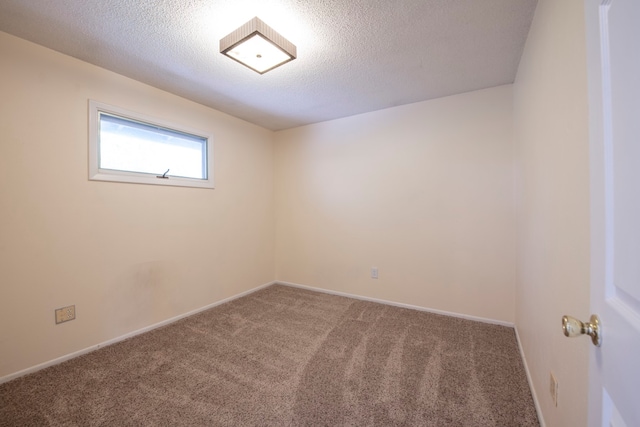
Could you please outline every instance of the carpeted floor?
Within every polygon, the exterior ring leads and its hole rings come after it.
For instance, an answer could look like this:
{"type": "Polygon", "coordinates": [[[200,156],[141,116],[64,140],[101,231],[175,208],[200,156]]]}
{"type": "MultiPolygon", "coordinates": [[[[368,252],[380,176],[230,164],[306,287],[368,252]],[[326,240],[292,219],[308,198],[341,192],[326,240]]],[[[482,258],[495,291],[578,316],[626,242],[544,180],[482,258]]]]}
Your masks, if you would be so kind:
{"type": "Polygon", "coordinates": [[[180,426],[184,425],[207,426],[539,426],[513,329],[283,286],[275,285],[194,316],[16,380],[0,385],[0,426],[180,426]]]}

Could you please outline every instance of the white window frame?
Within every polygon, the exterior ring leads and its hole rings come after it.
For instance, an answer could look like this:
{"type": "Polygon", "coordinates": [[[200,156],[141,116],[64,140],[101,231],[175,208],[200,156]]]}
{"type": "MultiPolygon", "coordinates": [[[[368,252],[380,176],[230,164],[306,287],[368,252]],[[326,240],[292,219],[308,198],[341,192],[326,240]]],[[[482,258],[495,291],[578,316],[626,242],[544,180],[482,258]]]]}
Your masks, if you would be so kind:
{"type": "MultiPolygon", "coordinates": [[[[214,189],[213,168],[213,137],[208,133],[179,125],[131,111],[89,99],[89,180],[119,182],[156,185],[204,188],[214,189]],[[169,179],[162,179],[153,174],[104,169],[99,167],[99,151],[100,113],[110,114],[135,121],[201,137],[206,139],[207,179],[188,178],[169,176],[169,179]]],[[[157,175],[162,175],[162,171],[157,175]]]]}

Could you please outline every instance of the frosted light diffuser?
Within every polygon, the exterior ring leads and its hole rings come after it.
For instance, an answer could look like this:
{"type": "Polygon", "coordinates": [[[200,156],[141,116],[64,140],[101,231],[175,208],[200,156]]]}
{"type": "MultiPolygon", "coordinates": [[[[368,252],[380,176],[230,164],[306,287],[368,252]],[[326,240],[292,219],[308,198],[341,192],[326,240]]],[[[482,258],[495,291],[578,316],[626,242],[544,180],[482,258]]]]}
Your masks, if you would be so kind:
{"type": "Polygon", "coordinates": [[[220,52],[257,72],[262,74],[296,58],[296,47],[270,27],[256,17],[228,35],[220,41],[220,52]]]}

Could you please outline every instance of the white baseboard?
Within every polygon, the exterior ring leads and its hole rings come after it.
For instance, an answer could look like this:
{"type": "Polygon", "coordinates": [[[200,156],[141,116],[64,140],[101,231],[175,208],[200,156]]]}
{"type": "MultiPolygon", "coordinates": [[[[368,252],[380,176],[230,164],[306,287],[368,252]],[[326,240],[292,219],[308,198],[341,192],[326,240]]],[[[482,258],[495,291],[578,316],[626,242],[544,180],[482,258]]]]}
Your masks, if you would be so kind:
{"type": "Polygon", "coordinates": [[[533,383],[532,377],[529,369],[522,344],[520,338],[517,326],[513,329],[515,329],[516,337],[519,349],[522,359],[530,389],[534,402],[540,425],[540,427],[546,427],[542,412],[536,392],[534,388],[533,383]]]}
{"type": "Polygon", "coordinates": [[[241,293],[210,304],[205,306],[154,324],[106,341],[80,350],[57,358],[28,368],[0,378],[0,384],[4,383],[25,375],[36,372],[45,368],[59,364],[66,361],[116,343],[135,336],[169,324],[225,303],[250,294],[276,283],[277,282],[269,282],[241,293]]]}
{"type": "Polygon", "coordinates": [[[510,327],[514,329],[518,346],[522,359],[531,393],[533,398],[535,407],[541,427],[546,427],[539,402],[534,388],[533,383],[517,328],[514,323],[451,312],[439,310],[379,299],[330,290],[294,283],[281,281],[276,281],[275,283],[287,286],[299,288],[335,295],[342,296],[367,301],[375,302],[393,306],[411,309],[466,319],[485,323],[494,324],[510,327]]]}
{"type": "Polygon", "coordinates": [[[281,281],[275,281],[276,284],[280,284],[286,286],[299,288],[340,296],[361,300],[379,303],[393,306],[438,314],[486,323],[510,327],[514,327],[514,323],[492,319],[439,310],[418,306],[363,296],[325,289],[289,282],[281,281]]]}
{"type": "MultiPolygon", "coordinates": [[[[492,319],[433,309],[407,304],[330,290],[284,281],[272,281],[246,291],[188,312],[109,340],[22,370],[0,378],[0,384],[10,381],[14,379],[66,361],[135,336],[169,324],[225,303],[250,294],[269,286],[276,284],[304,289],[361,300],[385,304],[393,306],[438,314],[509,327],[514,327],[514,323],[492,319]]],[[[529,372],[516,329],[516,334],[530,386],[532,384],[529,372]]],[[[541,414],[535,392],[531,386],[537,412],[541,418],[541,414]]]]}

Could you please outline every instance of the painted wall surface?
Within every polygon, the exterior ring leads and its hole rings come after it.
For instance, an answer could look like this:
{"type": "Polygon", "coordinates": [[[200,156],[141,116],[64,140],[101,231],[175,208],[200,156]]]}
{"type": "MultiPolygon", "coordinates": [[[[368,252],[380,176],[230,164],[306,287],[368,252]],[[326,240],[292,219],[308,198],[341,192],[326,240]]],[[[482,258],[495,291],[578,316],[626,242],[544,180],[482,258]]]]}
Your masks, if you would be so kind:
{"type": "Polygon", "coordinates": [[[272,281],[274,277],[273,132],[0,32],[0,306],[0,377],[123,335],[272,281]],[[216,190],[88,181],[88,98],[214,134],[216,190]],[[59,325],[54,324],[54,309],[75,303],[78,319],[59,325]]]}
{"type": "Polygon", "coordinates": [[[590,341],[586,339],[570,340],[564,337],[561,330],[561,316],[567,314],[589,319],[589,146],[584,2],[576,0],[567,1],[539,0],[536,12],[514,86],[514,126],[517,144],[518,244],[518,278],[516,296],[516,323],[533,383],[547,426],[587,426],[588,362],[590,341]],[[559,382],[558,407],[553,404],[549,391],[549,377],[552,370],[559,382]]]}
{"type": "Polygon", "coordinates": [[[511,85],[413,104],[283,131],[276,133],[276,276],[278,280],[434,309],[510,322],[514,319],[515,244],[515,206],[514,202],[511,85]],[[379,280],[370,279],[370,267],[379,268],[379,280]]]}

